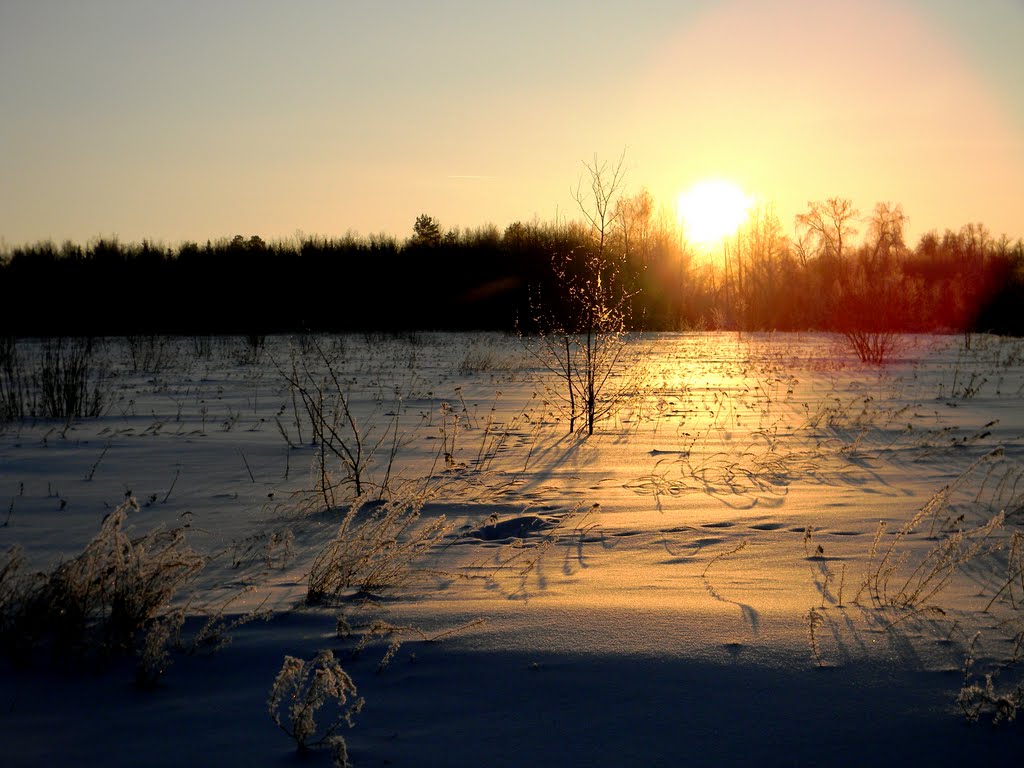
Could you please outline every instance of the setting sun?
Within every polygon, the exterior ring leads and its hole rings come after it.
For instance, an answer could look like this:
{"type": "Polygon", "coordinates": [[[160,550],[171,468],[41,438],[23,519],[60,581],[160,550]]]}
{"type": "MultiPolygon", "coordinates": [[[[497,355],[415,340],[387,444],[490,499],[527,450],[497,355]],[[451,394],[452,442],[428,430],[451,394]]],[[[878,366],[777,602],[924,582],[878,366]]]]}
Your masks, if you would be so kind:
{"type": "Polygon", "coordinates": [[[678,198],[678,214],[684,228],[685,235],[690,242],[704,246],[712,246],[722,239],[733,234],[747,216],[753,200],[736,184],[725,180],[707,180],[696,184],[678,198]]]}

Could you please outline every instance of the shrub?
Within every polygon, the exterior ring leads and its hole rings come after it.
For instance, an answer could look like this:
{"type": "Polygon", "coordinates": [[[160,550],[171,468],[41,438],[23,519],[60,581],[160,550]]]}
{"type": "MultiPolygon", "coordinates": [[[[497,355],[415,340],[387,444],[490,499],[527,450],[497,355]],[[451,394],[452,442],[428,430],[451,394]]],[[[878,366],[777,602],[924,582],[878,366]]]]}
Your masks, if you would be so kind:
{"type": "Polygon", "coordinates": [[[439,542],[449,529],[443,516],[426,522],[421,519],[422,500],[395,498],[378,504],[367,504],[359,499],[348,508],[334,538],[315,559],[308,577],[307,600],[313,602],[340,597],[350,590],[370,591],[399,586],[408,582],[413,574],[412,563],[421,554],[439,542]]]}
{"type": "Polygon", "coordinates": [[[50,642],[55,656],[122,653],[132,650],[138,633],[150,621],[162,615],[169,599],[202,568],[203,559],[184,543],[184,529],[156,530],[132,539],[124,531],[129,511],[139,510],[135,499],[129,499],[104,519],[101,530],[78,556],[57,566],[51,573],[22,574],[23,559],[17,550],[9,551],[0,568],[0,635],[7,650],[15,655],[29,654],[36,645],[50,642]]]}
{"type": "Polygon", "coordinates": [[[15,339],[11,337],[0,338],[0,423],[19,420],[31,416],[66,420],[100,416],[106,406],[107,394],[104,382],[104,372],[95,364],[94,347],[91,339],[52,339],[43,343],[40,353],[29,361],[22,357],[15,339]]]}
{"type": "Polygon", "coordinates": [[[984,676],[984,685],[977,682],[965,682],[958,695],[957,700],[968,722],[976,722],[984,716],[989,717],[995,726],[1003,722],[1013,722],[1020,710],[1024,708],[1024,682],[1005,691],[998,691],[995,686],[992,674],[984,676]]]}
{"type": "Polygon", "coordinates": [[[207,335],[193,335],[190,340],[190,344],[192,355],[197,359],[207,360],[211,359],[213,352],[213,340],[211,336],[207,335]]]}
{"type": "Polygon", "coordinates": [[[173,343],[165,337],[152,334],[147,335],[127,335],[125,339],[129,354],[131,368],[132,372],[160,373],[170,364],[174,349],[173,343]]]}
{"type": "Polygon", "coordinates": [[[990,718],[993,725],[1014,721],[1019,713],[1024,707],[1024,681],[1015,686],[1001,691],[996,688],[993,674],[984,674],[983,684],[976,679],[974,668],[975,663],[974,652],[981,633],[974,636],[969,646],[963,667],[963,683],[956,700],[968,722],[974,723],[983,717],[990,718]]]}
{"type": "Polygon", "coordinates": [[[44,343],[38,367],[32,378],[39,395],[37,415],[46,418],[68,419],[86,417],[96,417],[102,414],[106,397],[103,385],[104,373],[96,367],[94,356],[94,347],[91,339],[76,338],[69,341],[59,338],[44,343]]]}
{"type": "Polygon", "coordinates": [[[621,214],[620,193],[624,178],[624,154],[614,166],[594,158],[593,164],[583,163],[590,178],[590,193],[582,192],[582,178],[574,197],[589,226],[589,241],[584,247],[552,256],[552,270],[563,295],[559,297],[535,297],[531,321],[537,329],[536,344],[521,334],[528,350],[559,383],[555,393],[568,419],[569,434],[579,432],[593,435],[596,423],[617,412],[637,382],[621,383],[616,377],[632,368],[626,358],[626,334],[632,323],[631,307],[634,292],[627,287],[627,252],[610,247],[612,230],[621,214]]]}
{"type": "Polygon", "coordinates": [[[28,381],[18,349],[16,340],[12,337],[0,337],[0,424],[23,419],[31,409],[28,386],[28,381]]]}
{"type": "Polygon", "coordinates": [[[897,349],[899,341],[899,337],[896,333],[888,331],[872,331],[857,329],[844,331],[843,334],[861,362],[876,365],[882,365],[888,362],[897,349]]]}
{"type": "Polygon", "coordinates": [[[353,728],[353,719],[362,709],[363,699],[357,697],[357,689],[350,676],[345,672],[329,650],[322,650],[309,662],[287,655],[274,681],[266,704],[272,721],[295,742],[300,752],[322,744],[328,744],[334,753],[336,764],[347,765],[347,748],[343,738],[335,734],[343,724],[353,728]],[[335,710],[333,718],[326,724],[317,722],[318,714],[326,705],[335,710]]]}
{"type": "MultiPolygon", "coordinates": [[[[401,443],[398,427],[401,405],[399,400],[388,424],[381,430],[376,422],[381,410],[381,404],[361,422],[357,418],[335,359],[313,336],[308,336],[307,343],[315,352],[312,361],[301,355],[292,355],[290,371],[273,363],[290,387],[295,415],[294,423],[301,443],[302,422],[297,401],[302,403],[310,424],[313,441],[318,447],[317,466],[319,474],[319,492],[326,506],[335,507],[340,489],[351,489],[351,497],[359,498],[374,484],[381,495],[389,491],[390,471],[401,443]],[[373,483],[370,476],[376,457],[387,451],[384,476],[378,484],[373,483]],[[343,474],[339,480],[332,479],[328,464],[337,459],[343,474]]],[[[279,421],[278,426],[287,442],[291,443],[287,430],[279,421]]]]}
{"type": "Polygon", "coordinates": [[[242,350],[240,354],[240,360],[243,364],[256,365],[259,361],[261,355],[264,350],[266,342],[266,335],[254,332],[250,332],[243,336],[242,350]]]}

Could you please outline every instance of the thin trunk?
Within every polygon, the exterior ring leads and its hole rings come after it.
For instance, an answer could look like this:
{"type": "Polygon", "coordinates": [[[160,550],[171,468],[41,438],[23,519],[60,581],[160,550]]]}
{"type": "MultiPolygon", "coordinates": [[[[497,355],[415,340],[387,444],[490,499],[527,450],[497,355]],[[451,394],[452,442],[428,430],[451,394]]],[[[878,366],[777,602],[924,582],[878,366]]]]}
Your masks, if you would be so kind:
{"type": "Polygon", "coordinates": [[[571,355],[570,340],[568,334],[564,338],[566,361],[565,370],[568,389],[570,408],[570,422],[569,433],[574,435],[575,431],[576,410],[575,397],[575,387],[573,381],[572,374],[571,355]]]}

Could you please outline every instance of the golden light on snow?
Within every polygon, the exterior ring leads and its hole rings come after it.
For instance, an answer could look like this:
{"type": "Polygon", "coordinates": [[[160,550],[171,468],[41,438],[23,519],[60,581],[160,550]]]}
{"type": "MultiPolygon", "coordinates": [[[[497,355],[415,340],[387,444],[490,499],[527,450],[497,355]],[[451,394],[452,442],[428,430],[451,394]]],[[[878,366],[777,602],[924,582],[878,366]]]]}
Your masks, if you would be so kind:
{"type": "Polygon", "coordinates": [[[706,247],[712,246],[735,232],[747,217],[754,201],[736,183],[722,179],[713,179],[698,182],[678,198],[678,214],[686,238],[689,242],[706,247]]]}

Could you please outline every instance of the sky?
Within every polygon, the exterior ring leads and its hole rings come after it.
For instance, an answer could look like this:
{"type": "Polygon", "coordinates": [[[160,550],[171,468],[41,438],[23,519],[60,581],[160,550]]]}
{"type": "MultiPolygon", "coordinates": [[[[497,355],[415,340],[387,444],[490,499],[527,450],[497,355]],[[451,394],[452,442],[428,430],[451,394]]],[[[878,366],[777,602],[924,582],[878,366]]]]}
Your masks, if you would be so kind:
{"type": "Polygon", "coordinates": [[[787,230],[809,201],[845,196],[865,215],[879,202],[900,203],[909,218],[908,238],[980,221],[996,236],[1024,237],[1024,0],[779,0],[639,0],[630,3],[581,0],[462,1],[230,0],[0,0],[0,247],[45,240],[85,242],[102,237],[175,243],[256,234],[269,241],[307,234],[410,235],[416,215],[427,212],[448,229],[577,218],[573,192],[588,161],[625,159],[627,192],[647,188],[666,211],[674,211],[679,194],[707,179],[727,179],[776,212],[787,230]]]}

